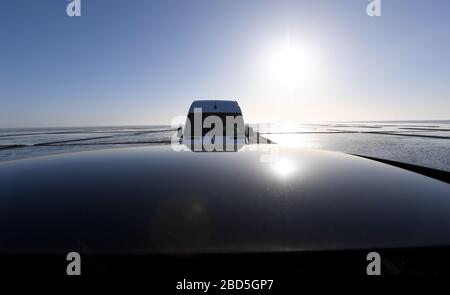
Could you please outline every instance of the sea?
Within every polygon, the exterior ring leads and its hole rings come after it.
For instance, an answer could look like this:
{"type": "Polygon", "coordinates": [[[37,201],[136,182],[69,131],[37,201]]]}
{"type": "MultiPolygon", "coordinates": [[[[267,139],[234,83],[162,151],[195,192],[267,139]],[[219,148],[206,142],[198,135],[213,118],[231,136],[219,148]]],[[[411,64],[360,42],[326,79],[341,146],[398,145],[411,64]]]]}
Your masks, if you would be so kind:
{"type": "MultiPolygon", "coordinates": [[[[444,121],[387,121],[365,122],[290,122],[249,124],[256,131],[277,144],[301,148],[328,150],[396,161],[418,165],[450,172],[450,120],[444,121]]],[[[27,158],[47,156],[57,154],[79,152],[93,150],[152,145],[169,145],[176,131],[172,126],[160,125],[151,126],[123,126],[89,127],[37,128],[0,128],[0,163],[6,161],[14,161],[27,158]]]]}

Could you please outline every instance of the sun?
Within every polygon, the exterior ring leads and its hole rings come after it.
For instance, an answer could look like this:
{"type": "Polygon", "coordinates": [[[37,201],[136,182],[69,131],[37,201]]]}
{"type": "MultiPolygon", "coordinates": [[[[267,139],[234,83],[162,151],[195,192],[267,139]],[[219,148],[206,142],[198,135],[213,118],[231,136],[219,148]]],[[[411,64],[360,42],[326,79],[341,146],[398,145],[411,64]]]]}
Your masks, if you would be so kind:
{"type": "Polygon", "coordinates": [[[291,89],[311,83],[316,80],[318,67],[318,60],[316,51],[305,44],[295,44],[291,42],[273,48],[269,53],[266,59],[267,68],[267,72],[270,82],[274,85],[281,88],[291,89]]]}

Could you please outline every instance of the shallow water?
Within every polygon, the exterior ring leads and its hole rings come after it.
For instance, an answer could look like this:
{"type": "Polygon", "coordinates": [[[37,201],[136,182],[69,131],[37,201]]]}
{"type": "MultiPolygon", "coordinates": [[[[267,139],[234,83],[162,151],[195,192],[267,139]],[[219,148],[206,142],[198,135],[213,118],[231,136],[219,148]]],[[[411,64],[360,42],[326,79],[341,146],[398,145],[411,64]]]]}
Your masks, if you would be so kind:
{"type": "MultiPolygon", "coordinates": [[[[266,137],[279,144],[307,148],[324,149],[380,158],[409,163],[443,170],[450,171],[450,121],[414,121],[409,122],[363,122],[299,123],[261,124],[252,126],[266,137]]],[[[141,145],[170,144],[171,139],[176,131],[169,126],[131,126],[121,127],[112,127],[54,128],[0,129],[0,162],[40,156],[64,153],[141,145]]]]}
{"type": "Polygon", "coordinates": [[[279,144],[300,147],[330,150],[379,158],[408,163],[443,170],[450,171],[450,122],[446,121],[440,122],[383,123],[347,123],[306,125],[294,124],[274,124],[260,128],[264,136],[279,144]]]}

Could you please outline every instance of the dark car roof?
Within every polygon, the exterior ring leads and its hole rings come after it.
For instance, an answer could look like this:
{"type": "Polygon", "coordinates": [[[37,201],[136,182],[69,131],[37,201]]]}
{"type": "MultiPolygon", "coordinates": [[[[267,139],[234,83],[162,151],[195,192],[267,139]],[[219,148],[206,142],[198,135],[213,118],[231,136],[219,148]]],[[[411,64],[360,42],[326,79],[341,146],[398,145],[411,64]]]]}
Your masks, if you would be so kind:
{"type": "Polygon", "coordinates": [[[450,186],[446,183],[405,170],[367,159],[340,153],[261,145],[258,151],[243,151],[232,153],[212,153],[174,152],[170,146],[128,148],[61,155],[7,162],[0,165],[0,253],[29,252],[59,252],[76,251],[94,253],[160,253],[243,252],[320,250],[436,246],[450,246],[450,186]],[[266,162],[275,155],[280,156],[277,162],[266,162]]]}
{"type": "Polygon", "coordinates": [[[188,113],[193,113],[195,108],[201,108],[203,113],[225,113],[242,114],[241,109],[237,101],[231,100],[194,100],[191,105],[188,113]]]}

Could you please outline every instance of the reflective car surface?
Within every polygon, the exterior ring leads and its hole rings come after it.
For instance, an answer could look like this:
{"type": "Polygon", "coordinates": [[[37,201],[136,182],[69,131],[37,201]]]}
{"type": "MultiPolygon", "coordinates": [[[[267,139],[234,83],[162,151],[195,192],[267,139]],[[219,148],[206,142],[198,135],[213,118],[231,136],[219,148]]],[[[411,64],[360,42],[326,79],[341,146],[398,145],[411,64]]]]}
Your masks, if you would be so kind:
{"type": "Polygon", "coordinates": [[[0,165],[0,250],[1,254],[64,253],[71,251],[94,254],[163,254],[292,252],[414,247],[444,247],[450,245],[450,186],[446,183],[402,169],[367,159],[340,153],[279,147],[274,145],[262,145],[254,150],[246,148],[236,153],[196,153],[188,151],[174,152],[170,146],[130,148],[77,153],[6,162],[0,165]]]}

